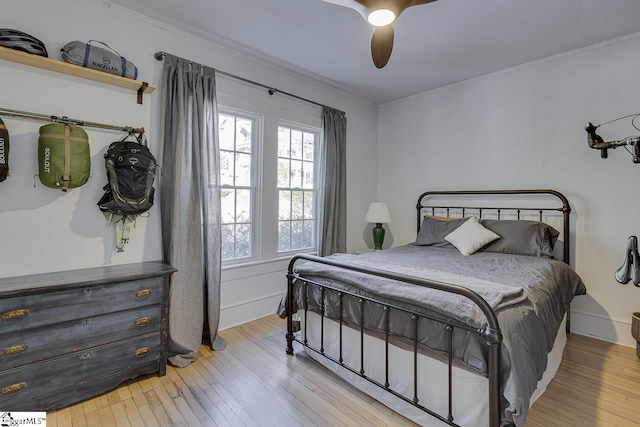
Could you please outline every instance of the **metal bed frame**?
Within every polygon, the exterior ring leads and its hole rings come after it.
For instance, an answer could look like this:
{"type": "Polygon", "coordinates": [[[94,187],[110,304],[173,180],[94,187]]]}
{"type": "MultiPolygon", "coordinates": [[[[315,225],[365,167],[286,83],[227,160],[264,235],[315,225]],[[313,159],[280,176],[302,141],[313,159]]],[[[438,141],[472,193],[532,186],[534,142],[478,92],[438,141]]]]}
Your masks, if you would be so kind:
{"type": "MultiPolygon", "coordinates": [[[[453,362],[452,337],[455,328],[466,330],[477,334],[485,340],[488,347],[487,370],[489,399],[489,425],[493,427],[501,426],[501,407],[500,354],[502,343],[502,335],[496,315],[487,302],[475,292],[464,287],[441,282],[426,280],[381,270],[361,267],[311,255],[300,254],[293,257],[289,264],[287,275],[287,317],[286,350],[287,354],[293,354],[293,341],[298,342],[306,348],[326,358],[445,423],[452,426],[457,426],[452,411],[453,404],[452,377],[453,362]],[[445,321],[435,316],[422,314],[385,302],[353,293],[303,277],[294,271],[295,263],[301,260],[306,260],[390,279],[427,287],[464,296],[475,303],[486,317],[487,325],[485,329],[477,329],[467,325],[445,321]],[[448,334],[447,360],[448,364],[448,413],[446,417],[421,404],[418,399],[417,359],[418,351],[418,318],[424,318],[443,324],[448,334]],[[405,396],[389,387],[389,322],[391,310],[398,310],[411,316],[413,323],[413,396],[405,396]],[[383,306],[386,329],[385,333],[385,382],[382,383],[368,376],[364,369],[364,306],[367,302],[383,306]],[[360,305],[360,367],[345,365],[343,358],[343,329],[344,323],[342,305],[345,297],[355,298],[360,305]],[[339,358],[325,354],[324,345],[325,296],[327,292],[336,292],[339,298],[339,358]],[[314,347],[307,342],[306,317],[309,309],[308,302],[308,286],[318,286],[321,292],[320,321],[320,348],[314,347]],[[294,336],[293,302],[294,284],[297,280],[302,283],[305,297],[304,304],[305,331],[303,339],[294,336]]],[[[568,264],[570,253],[569,215],[571,211],[568,201],[564,195],[554,190],[536,190],[431,191],[424,192],[418,198],[416,207],[417,211],[417,227],[419,231],[424,212],[446,211],[446,217],[450,215],[451,209],[464,215],[470,211],[477,212],[479,217],[488,211],[496,213],[499,220],[504,211],[510,212],[520,219],[522,211],[538,212],[540,222],[543,222],[543,212],[563,212],[563,261],[568,264]],[[427,199],[441,196],[501,196],[512,195],[517,196],[538,195],[554,196],[561,202],[561,206],[553,208],[512,207],[468,206],[448,206],[428,205],[427,199]]],[[[569,323],[567,318],[567,332],[569,323]]]]}

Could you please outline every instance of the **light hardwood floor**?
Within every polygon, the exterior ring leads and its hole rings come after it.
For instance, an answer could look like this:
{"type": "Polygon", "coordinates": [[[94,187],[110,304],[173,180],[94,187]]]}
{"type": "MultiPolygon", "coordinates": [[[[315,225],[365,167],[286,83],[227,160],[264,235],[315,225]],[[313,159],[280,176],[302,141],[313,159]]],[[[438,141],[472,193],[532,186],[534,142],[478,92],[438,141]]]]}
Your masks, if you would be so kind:
{"type": "MultiPolygon", "coordinates": [[[[339,426],[343,425],[382,426],[416,426],[412,422],[391,411],[319,366],[300,350],[292,358],[284,353],[284,321],[274,315],[221,332],[227,341],[227,350],[215,353],[202,346],[199,359],[188,367],[180,369],[169,367],[166,377],[152,377],[130,382],[107,394],[64,409],[47,414],[47,427],[150,426],[339,426]]],[[[640,360],[635,355],[635,350],[572,334],[569,340],[560,370],[547,391],[533,407],[527,422],[526,427],[581,426],[640,426],[640,360]]]]}

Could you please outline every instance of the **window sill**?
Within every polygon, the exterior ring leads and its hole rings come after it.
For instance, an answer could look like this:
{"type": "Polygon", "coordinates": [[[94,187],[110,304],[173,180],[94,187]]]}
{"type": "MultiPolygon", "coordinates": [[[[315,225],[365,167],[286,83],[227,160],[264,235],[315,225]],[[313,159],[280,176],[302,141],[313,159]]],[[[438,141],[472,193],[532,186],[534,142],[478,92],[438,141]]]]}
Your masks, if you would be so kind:
{"type": "Polygon", "coordinates": [[[223,265],[220,270],[224,271],[233,270],[255,266],[266,265],[268,264],[281,262],[288,259],[290,257],[280,257],[282,258],[277,258],[266,260],[255,260],[246,262],[227,265],[223,265]]]}
{"type": "Polygon", "coordinates": [[[308,252],[294,252],[282,254],[278,255],[274,258],[266,260],[255,260],[244,262],[231,264],[227,265],[223,265],[221,268],[222,271],[233,270],[237,269],[270,264],[275,263],[279,263],[284,261],[288,261],[294,256],[301,253],[311,255],[318,255],[316,250],[308,252]]]}

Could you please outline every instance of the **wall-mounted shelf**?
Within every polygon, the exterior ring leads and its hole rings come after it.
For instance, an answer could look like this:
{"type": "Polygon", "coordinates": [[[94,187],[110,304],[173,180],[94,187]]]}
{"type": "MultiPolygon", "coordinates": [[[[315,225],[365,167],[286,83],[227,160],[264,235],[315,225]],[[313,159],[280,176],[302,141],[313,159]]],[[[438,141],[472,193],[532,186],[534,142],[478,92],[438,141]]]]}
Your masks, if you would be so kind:
{"type": "Polygon", "coordinates": [[[151,93],[156,89],[155,85],[88,68],[83,67],[61,61],[26,53],[13,49],[7,48],[0,46],[0,59],[6,60],[43,69],[73,76],[99,82],[132,90],[138,93],[138,103],[142,105],[142,93],[151,93]]]}

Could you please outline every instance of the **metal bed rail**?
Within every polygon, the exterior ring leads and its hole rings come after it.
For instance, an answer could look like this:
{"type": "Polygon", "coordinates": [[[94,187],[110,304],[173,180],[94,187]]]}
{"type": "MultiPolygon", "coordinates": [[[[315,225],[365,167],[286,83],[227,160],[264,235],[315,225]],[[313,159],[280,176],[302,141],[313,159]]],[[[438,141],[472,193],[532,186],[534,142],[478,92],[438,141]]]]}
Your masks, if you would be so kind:
{"type": "Polygon", "coordinates": [[[452,340],[454,328],[458,328],[476,333],[485,339],[488,347],[487,374],[489,385],[489,426],[499,426],[501,418],[500,410],[501,392],[500,369],[500,354],[502,343],[502,336],[496,315],[486,301],[475,292],[464,287],[381,270],[358,267],[322,257],[301,254],[293,257],[289,264],[287,276],[287,345],[286,350],[287,354],[293,354],[293,341],[297,342],[366,380],[449,425],[456,426],[452,411],[453,403],[452,378],[453,356],[452,340]],[[294,271],[295,263],[301,260],[310,261],[421,286],[460,295],[472,301],[483,313],[488,323],[484,329],[480,329],[402,307],[398,305],[347,291],[329,284],[324,284],[302,277],[294,271]],[[435,412],[418,401],[418,321],[421,317],[443,324],[448,336],[447,354],[448,364],[448,413],[446,417],[435,412]],[[413,396],[406,396],[389,387],[389,343],[390,329],[389,322],[391,310],[398,310],[410,316],[413,323],[413,396]],[[368,303],[379,304],[384,309],[385,337],[385,380],[384,384],[368,376],[364,369],[364,337],[365,333],[364,306],[368,303]],[[308,343],[306,329],[302,339],[295,337],[293,327],[293,307],[294,285],[298,280],[304,287],[304,303],[305,329],[307,324],[306,317],[309,309],[308,302],[308,286],[320,287],[320,348],[314,347],[308,343]],[[344,317],[343,310],[343,301],[345,297],[355,298],[360,306],[359,330],[360,334],[360,367],[347,366],[342,358],[344,317]],[[325,353],[324,342],[325,301],[327,292],[336,292],[339,298],[339,355],[337,359],[325,353]]]}

